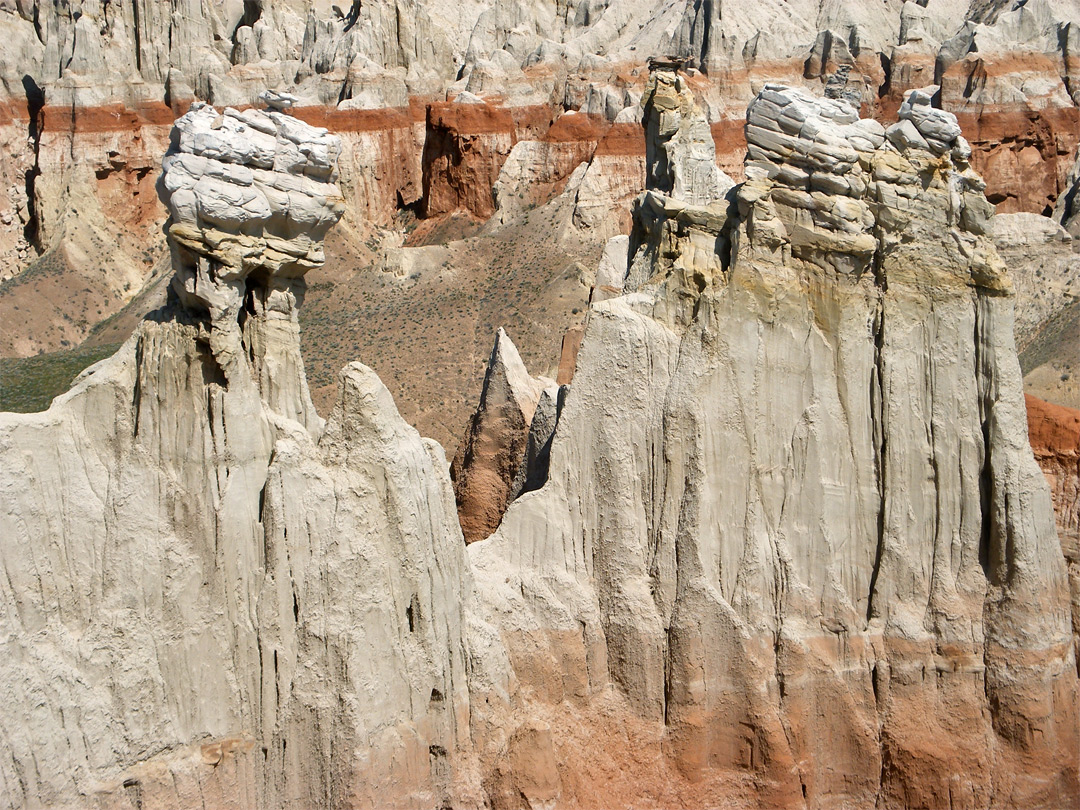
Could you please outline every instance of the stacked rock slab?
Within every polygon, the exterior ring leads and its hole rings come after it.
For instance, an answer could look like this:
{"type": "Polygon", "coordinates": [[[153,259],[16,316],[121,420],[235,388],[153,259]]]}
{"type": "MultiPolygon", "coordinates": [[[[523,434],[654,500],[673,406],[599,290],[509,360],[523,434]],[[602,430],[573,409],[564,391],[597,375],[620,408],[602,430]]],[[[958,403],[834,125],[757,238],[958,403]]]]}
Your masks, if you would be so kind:
{"type": "Polygon", "coordinates": [[[405,424],[373,371],[355,363],[342,372],[338,406],[325,427],[310,403],[299,353],[297,315],[307,270],[322,263],[322,236],[343,212],[336,179],[337,138],[280,113],[196,107],[178,121],[163,180],[175,271],[170,304],[144,322],[116,355],[92,367],[44,414],[0,416],[0,701],[0,807],[321,807],[434,806],[459,800],[452,780],[469,745],[461,605],[470,590],[446,462],[441,449],[405,424]]]}
{"type": "MultiPolygon", "coordinates": [[[[1080,799],[1077,670],[1071,635],[1068,585],[1047,488],[1028,446],[1021,378],[1013,340],[1013,297],[1007,273],[987,233],[991,211],[953,120],[912,93],[899,124],[887,131],[841,99],[817,99],[795,89],[771,84],[749,105],[747,180],[722,202],[720,189],[704,203],[678,198],[673,185],[646,191],[637,206],[626,295],[593,305],[576,372],[552,445],[548,484],[511,504],[497,533],[468,551],[491,622],[500,627],[527,708],[550,718],[550,705],[586,706],[613,685],[635,717],[660,727],[665,755],[714,802],[730,796],[734,779],[759,802],[815,807],[1067,806],[1080,799]],[[567,662],[581,662],[587,678],[567,680],[567,662]]],[[[671,71],[652,77],[644,109],[664,110],[650,95],[681,92],[671,71]]],[[[677,137],[649,144],[677,164],[677,137]]],[[[692,109],[678,125],[690,130],[701,113],[692,109]]],[[[563,785],[572,781],[574,762],[562,762],[563,785]]],[[[664,127],[645,121],[650,139],[664,127]]]]}

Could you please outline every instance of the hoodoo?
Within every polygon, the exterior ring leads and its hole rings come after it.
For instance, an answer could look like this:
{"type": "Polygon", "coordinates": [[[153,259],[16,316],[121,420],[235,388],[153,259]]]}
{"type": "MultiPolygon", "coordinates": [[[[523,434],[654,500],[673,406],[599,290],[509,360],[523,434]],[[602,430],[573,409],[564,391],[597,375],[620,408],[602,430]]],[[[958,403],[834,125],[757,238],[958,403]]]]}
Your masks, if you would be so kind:
{"type": "Polygon", "coordinates": [[[768,83],[747,109],[745,182],[735,185],[717,167],[711,130],[682,72],[655,61],[641,102],[648,186],[635,203],[623,283],[591,304],[569,392],[543,391],[500,335],[472,443],[492,469],[500,502],[465,547],[444,451],[405,424],[375,373],[355,362],[341,373],[338,405],[324,425],[310,403],[297,338],[305,272],[323,262],[322,239],[344,209],[335,181],[339,140],[278,110],[241,112],[198,105],[177,121],[162,183],[175,276],[168,305],[145,320],[116,355],[90,368],[43,414],[0,416],[0,807],[580,807],[687,806],[1058,808],[1080,802],[1080,691],[1067,576],[1046,483],[1031,453],[1013,331],[1013,287],[989,233],[993,210],[954,116],[930,106],[931,92],[908,92],[893,127],[862,118],[845,93],[827,99],[768,83]]]}
{"type": "Polygon", "coordinates": [[[304,273],[323,262],[322,237],[344,210],[335,181],[339,139],[278,111],[222,111],[198,105],[177,121],[162,181],[175,274],[168,306],[149,317],[116,355],[92,367],[44,414],[0,416],[1,697],[8,708],[0,719],[0,807],[314,807],[435,806],[446,800],[453,772],[446,760],[469,748],[462,608],[468,580],[445,456],[400,419],[389,394],[370,369],[355,363],[341,373],[339,405],[324,426],[310,402],[299,352],[297,310],[304,296],[304,273]]]}
{"type": "Polygon", "coordinates": [[[548,484],[512,504],[493,538],[468,548],[482,595],[500,621],[517,681],[536,687],[522,699],[540,717],[569,701],[586,722],[599,700],[657,728],[663,755],[693,786],[694,801],[729,799],[739,774],[753,780],[753,801],[811,807],[1060,806],[1078,797],[1077,681],[1066,574],[1046,486],[1028,446],[1020,372],[1013,343],[1012,287],[988,233],[991,211],[953,115],[929,107],[927,94],[913,90],[888,130],[842,99],[817,98],[781,85],[768,85],[748,107],[746,181],[725,195],[725,182],[701,170],[712,142],[695,135],[703,119],[683,78],[660,64],[643,100],[650,186],[636,204],[626,295],[594,305],[552,447],[548,484]]]}

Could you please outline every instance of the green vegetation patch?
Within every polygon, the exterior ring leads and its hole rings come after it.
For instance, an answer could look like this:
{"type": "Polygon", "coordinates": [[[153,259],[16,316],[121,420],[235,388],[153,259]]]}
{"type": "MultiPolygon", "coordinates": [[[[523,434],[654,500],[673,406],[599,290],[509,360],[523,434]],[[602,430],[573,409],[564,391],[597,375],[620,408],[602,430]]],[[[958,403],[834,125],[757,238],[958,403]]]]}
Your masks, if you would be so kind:
{"type": "Polygon", "coordinates": [[[0,358],[0,411],[28,413],[46,411],[54,397],[68,390],[72,382],[85,368],[115,353],[121,344],[108,344],[47,353],[27,358],[0,358]]]}

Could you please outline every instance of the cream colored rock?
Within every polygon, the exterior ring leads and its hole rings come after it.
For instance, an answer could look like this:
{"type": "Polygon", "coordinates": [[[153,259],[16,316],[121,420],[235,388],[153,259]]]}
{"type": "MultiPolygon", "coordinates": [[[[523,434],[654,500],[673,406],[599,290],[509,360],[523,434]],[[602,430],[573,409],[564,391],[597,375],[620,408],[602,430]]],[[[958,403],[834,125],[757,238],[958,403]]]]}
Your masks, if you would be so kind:
{"type": "Polygon", "coordinates": [[[565,191],[573,200],[573,223],[578,229],[599,239],[608,239],[628,231],[630,219],[629,211],[635,198],[639,192],[644,179],[646,162],[644,155],[596,154],[586,163],[578,166],[568,178],[565,191]]]}
{"type": "Polygon", "coordinates": [[[590,303],[596,303],[622,294],[628,270],[629,252],[630,241],[628,236],[616,236],[607,241],[597,269],[596,280],[590,299],[590,303]]]}
{"type": "MultiPolygon", "coordinates": [[[[324,429],[308,400],[296,335],[303,273],[322,260],[319,237],[340,213],[327,135],[272,116],[200,114],[169,166],[177,300],[44,416],[0,418],[3,579],[0,686],[12,712],[0,719],[0,793],[10,805],[466,806],[505,802],[598,806],[656,804],[658,793],[640,789],[589,802],[590,750],[629,774],[659,760],[670,805],[917,806],[1068,806],[1077,802],[1077,689],[1062,568],[1045,491],[1026,446],[1013,339],[1011,280],[992,240],[992,208],[949,119],[916,96],[893,138],[841,98],[824,100],[768,80],[794,66],[797,81],[819,84],[850,58],[855,89],[882,87],[881,62],[897,41],[941,59],[945,104],[1065,106],[1074,31],[1067,2],[965,8],[932,0],[903,27],[899,3],[568,4],[325,3],[45,4],[1,3],[6,91],[37,70],[52,106],[76,111],[111,102],[199,98],[248,103],[270,88],[354,112],[407,104],[411,93],[485,102],[507,84],[510,98],[583,108],[605,118],[635,93],[618,74],[647,54],[675,52],[709,75],[655,74],[643,103],[649,155],[597,154],[566,182],[577,226],[602,240],[622,228],[616,203],[638,192],[646,163],[652,186],[636,205],[624,293],[593,307],[576,377],[551,444],[547,484],[515,500],[493,537],[462,551],[441,454],[405,427],[370,372],[354,366],[342,377],[341,407],[324,429]],[[709,123],[751,99],[747,182],[733,192],[716,170],[709,123]],[[605,717],[620,733],[576,749],[557,730],[600,728],[605,717]]],[[[126,134],[81,135],[74,120],[40,141],[33,208],[46,238],[64,232],[71,207],[95,219],[96,178],[126,134]]],[[[386,135],[350,133],[340,187],[386,224],[398,204],[420,200],[423,135],[399,108],[386,135]]],[[[508,190],[544,175],[551,152],[519,152],[508,190]]]]}
{"type": "Polygon", "coordinates": [[[539,489],[546,482],[550,459],[551,443],[569,386],[563,385],[555,385],[544,389],[539,398],[529,426],[528,438],[522,458],[514,477],[511,488],[511,499],[515,499],[524,493],[539,489]]]}
{"type": "MultiPolygon", "coordinates": [[[[844,135],[856,122],[831,120],[829,150],[852,149],[851,168],[863,185],[838,194],[803,190],[820,169],[763,161],[737,191],[738,213],[719,218],[705,207],[649,190],[637,211],[629,294],[593,306],[573,384],[553,440],[548,483],[512,503],[494,536],[468,548],[488,620],[501,630],[523,694],[519,704],[538,714],[561,702],[588,706],[612,683],[633,714],[663,727],[664,752],[705,786],[742,774],[755,779],[758,800],[776,804],[941,806],[960,784],[975,806],[989,806],[1006,782],[1011,806],[1069,804],[1080,794],[1076,773],[1078,694],[1067,584],[1047,489],[1027,444],[1021,382],[1012,335],[1013,300],[1006,270],[980,220],[963,215],[981,193],[970,169],[921,149],[855,148],[844,135]],[[560,678],[569,661],[585,661],[586,681],[560,678]],[[713,235],[711,259],[691,223],[713,235]]],[[[791,91],[775,88],[754,103],[805,103],[791,91]]],[[[790,142],[791,155],[808,154],[818,139],[805,135],[790,142]]],[[[559,762],[561,785],[575,768],[559,762]]]]}
{"type": "Polygon", "coordinates": [[[649,188],[675,196],[690,204],[704,206],[720,198],[734,183],[715,165],[715,150],[707,120],[682,77],[673,72],[653,71],[642,106],[644,111],[646,135],[646,183],[649,188]]]}
{"type": "Polygon", "coordinates": [[[1023,352],[1039,329],[1075,296],[1080,295],[1080,254],[1075,249],[1076,243],[1063,228],[1051,219],[1037,214],[999,214],[993,218],[993,239],[1002,258],[1009,270],[1016,292],[1016,308],[1015,331],[1018,350],[1023,352]]]}
{"type": "MultiPolygon", "coordinates": [[[[291,209],[276,219],[236,208],[234,232],[201,222],[175,222],[171,229],[179,296],[142,325],[116,355],[92,367],[45,414],[0,414],[0,536],[4,574],[0,597],[0,694],[11,708],[1,719],[0,806],[193,806],[422,806],[474,802],[468,780],[469,719],[462,612],[470,587],[445,456],[404,422],[374,372],[356,363],[342,373],[338,407],[324,426],[311,405],[299,353],[296,310],[303,293],[302,274],[321,250],[317,240],[342,211],[329,183],[324,185],[318,226],[291,209]],[[259,238],[239,232],[258,223],[259,238]]],[[[302,171],[333,169],[334,139],[278,114],[249,118],[308,156],[289,165],[297,174],[250,168],[258,157],[195,125],[213,112],[204,107],[178,126],[179,152],[166,159],[166,188],[202,203],[221,199],[220,187],[199,185],[214,174],[260,183],[311,183],[302,171]],[[193,157],[198,148],[234,162],[193,157]],[[192,164],[203,178],[188,185],[192,164]]]]}

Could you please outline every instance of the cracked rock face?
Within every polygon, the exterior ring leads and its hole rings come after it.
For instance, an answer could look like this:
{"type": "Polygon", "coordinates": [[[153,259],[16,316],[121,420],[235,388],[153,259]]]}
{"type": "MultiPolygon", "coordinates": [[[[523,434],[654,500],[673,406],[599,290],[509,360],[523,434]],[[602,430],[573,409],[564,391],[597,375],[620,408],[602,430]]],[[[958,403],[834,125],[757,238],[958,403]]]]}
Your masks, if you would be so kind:
{"type": "Polygon", "coordinates": [[[1035,456],[1048,482],[1055,505],[1059,538],[1068,567],[1071,592],[1074,642],[1080,656],[1080,411],[1048,403],[1031,396],[1026,396],[1029,432],[1035,456]]]}
{"type": "Polygon", "coordinates": [[[343,212],[335,181],[338,139],[280,113],[217,111],[203,105],[178,120],[163,179],[175,273],[171,303],[144,322],[116,355],[92,367],[45,414],[0,414],[0,696],[11,709],[0,718],[0,807],[316,807],[434,806],[455,801],[455,764],[469,749],[462,606],[470,591],[445,455],[401,419],[387,390],[369,368],[353,363],[341,373],[339,405],[324,426],[310,402],[300,356],[296,312],[303,297],[303,272],[322,262],[322,236],[343,212]]]}
{"type": "Polygon", "coordinates": [[[992,211],[952,120],[912,94],[898,130],[861,119],[845,96],[823,99],[773,83],[748,108],[746,182],[734,187],[714,169],[713,143],[681,75],[658,64],[643,103],[650,186],[635,202],[632,238],[612,244],[566,394],[531,378],[501,334],[489,370],[485,415],[507,417],[508,432],[477,427],[475,444],[497,463],[506,500],[525,482],[489,538],[465,546],[444,453],[405,424],[375,373],[356,363],[342,371],[338,406],[324,425],[309,402],[296,332],[305,271],[322,260],[321,238],[341,213],[334,177],[335,138],[282,114],[196,108],[177,125],[163,179],[175,276],[170,304],[146,320],[115,356],[92,367],[45,414],[0,414],[0,807],[471,807],[744,806],[928,808],[1070,807],[1080,800],[1077,666],[1068,581],[1046,483],[1030,451],[1013,330],[1013,286],[989,233],[992,211]]]}
{"type": "MultiPolygon", "coordinates": [[[[675,184],[654,182],[637,205],[627,295],[593,305],[571,389],[552,442],[548,484],[512,503],[493,538],[468,548],[483,599],[503,631],[519,683],[537,685],[524,703],[538,713],[559,699],[586,706],[612,684],[632,714],[663,727],[663,751],[713,799],[725,795],[724,775],[754,775],[756,800],[786,805],[914,807],[1069,804],[1078,798],[1078,686],[1067,580],[1047,488],[1028,446],[1021,378],[1013,342],[1013,300],[1008,275],[987,233],[991,211],[952,118],[910,97],[902,137],[860,117],[851,104],[772,84],[748,109],[746,180],[723,206],[680,198],[675,184]],[[553,690],[566,660],[587,661],[588,683],[553,690]]],[[[657,94],[678,81],[671,74],[650,84],[657,94]]],[[[667,128],[646,120],[649,138],[667,128]]]]}

